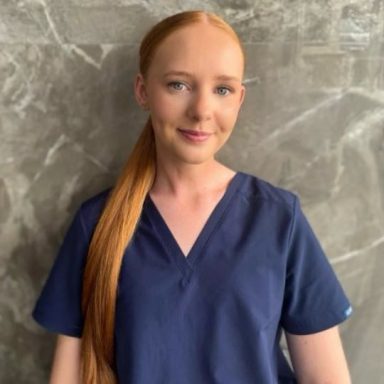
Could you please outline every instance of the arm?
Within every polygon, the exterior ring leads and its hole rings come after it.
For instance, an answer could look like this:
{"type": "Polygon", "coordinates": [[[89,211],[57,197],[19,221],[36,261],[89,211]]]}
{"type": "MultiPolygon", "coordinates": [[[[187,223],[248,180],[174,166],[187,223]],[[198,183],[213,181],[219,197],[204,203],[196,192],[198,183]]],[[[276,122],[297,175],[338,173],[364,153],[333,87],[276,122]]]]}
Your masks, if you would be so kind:
{"type": "Polygon", "coordinates": [[[64,383],[80,384],[80,357],[81,339],[60,334],[58,334],[57,341],[52,367],[50,380],[49,384],[66,384],[64,383]]]}
{"type": "Polygon", "coordinates": [[[299,384],[350,384],[351,380],[339,333],[337,326],[331,328],[317,333],[305,335],[296,335],[286,332],[287,343],[294,370],[297,376],[299,384]]]}

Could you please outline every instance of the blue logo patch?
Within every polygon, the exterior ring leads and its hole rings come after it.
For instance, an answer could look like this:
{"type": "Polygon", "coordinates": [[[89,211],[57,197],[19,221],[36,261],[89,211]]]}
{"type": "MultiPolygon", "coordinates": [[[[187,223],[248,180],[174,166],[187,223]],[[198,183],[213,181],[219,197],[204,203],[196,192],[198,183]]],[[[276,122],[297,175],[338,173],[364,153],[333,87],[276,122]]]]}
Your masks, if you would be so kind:
{"type": "Polygon", "coordinates": [[[348,317],[352,314],[353,311],[352,306],[349,306],[345,311],[344,309],[344,314],[347,318],[348,317]]]}

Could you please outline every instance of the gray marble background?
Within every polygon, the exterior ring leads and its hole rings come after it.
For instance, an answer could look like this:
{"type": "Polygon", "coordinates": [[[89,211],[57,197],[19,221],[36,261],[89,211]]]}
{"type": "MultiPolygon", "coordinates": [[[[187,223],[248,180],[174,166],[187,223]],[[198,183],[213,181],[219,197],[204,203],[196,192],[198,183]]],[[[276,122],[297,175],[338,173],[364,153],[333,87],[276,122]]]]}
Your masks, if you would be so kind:
{"type": "Polygon", "coordinates": [[[201,8],[217,12],[231,23],[244,41],[248,58],[246,75],[247,97],[232,137],[217,158],[235,169],[250,172],[299,194],[303,208],[354,306],[354,315],[340,327],[354,383],[384,384],[384,294],[384,0],[378,0],[258,0],[189,1],[81,0],[0,0],[0,291],[0,383],[47,383],[55,336],[44,331],[30,317],[32,307],[52,264],[56,252],[75,210],[82,201],[113,182],[141,129],[146,117],[136,104],[132,93],[139,41],[145,31],[157,20],[180,10],[201,8]]]}

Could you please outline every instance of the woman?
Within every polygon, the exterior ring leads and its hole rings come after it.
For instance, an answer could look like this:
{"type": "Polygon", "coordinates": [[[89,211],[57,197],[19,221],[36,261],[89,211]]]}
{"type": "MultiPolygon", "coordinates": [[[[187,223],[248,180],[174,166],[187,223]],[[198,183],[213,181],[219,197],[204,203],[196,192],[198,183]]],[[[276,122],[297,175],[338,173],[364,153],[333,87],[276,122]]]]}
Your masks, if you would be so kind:
{"type": "Polygon", "coordinates": [[[136,78],[135,93],[138,103],[150,113],[149,118],[115,186],[102,192],[83,203],[75,215],[33,314],[36,321],[59,335],[51,375],[51,383],[164,383],[169,384],[326,383],[350,383],[349,375],[337,327],[351,313],[350,304],[301,210],[297,196],[249,174],[234,171],[216,160],[215,155],[228,139],[234,127],[245,93],[243,79],[245,59],[241,43],[232,28],[216,15],[199,11],[190,11],[174,15],[156,24],[143,40],[140,49],[140,71],[136,78]],[[290,368],[279,347],[281,331],[285,332],[294,371],[290,368]]]}

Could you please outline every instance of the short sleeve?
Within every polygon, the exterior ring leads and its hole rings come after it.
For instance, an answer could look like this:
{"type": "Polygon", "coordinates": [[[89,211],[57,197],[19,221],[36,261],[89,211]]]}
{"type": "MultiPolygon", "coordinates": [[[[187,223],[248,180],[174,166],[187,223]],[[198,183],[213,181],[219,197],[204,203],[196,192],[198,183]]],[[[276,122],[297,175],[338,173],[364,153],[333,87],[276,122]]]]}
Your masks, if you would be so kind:
{"type": "Polygon", "coordinates": [[[352,307],[326,256],[309,223],[301,210],[299,199],[295,196],[293,207],[293,213],[287,259],[286,281],[281,321],[282,328],[293,334],[306,334],[315,333],[327,329],[344,321],[352,313],[352,307]]]}
{"type": "Polygon", "coordinates": [[[32,316],[38,323],[49,331],[75,337],[81,337],[83,325],[83,318],[81,310],[81,301],[82,279],[88,247],[88,242],[83,221],[82,221],[81,207],[76,213],[65,235],[47,279],[33,309],[32,316]]]}

